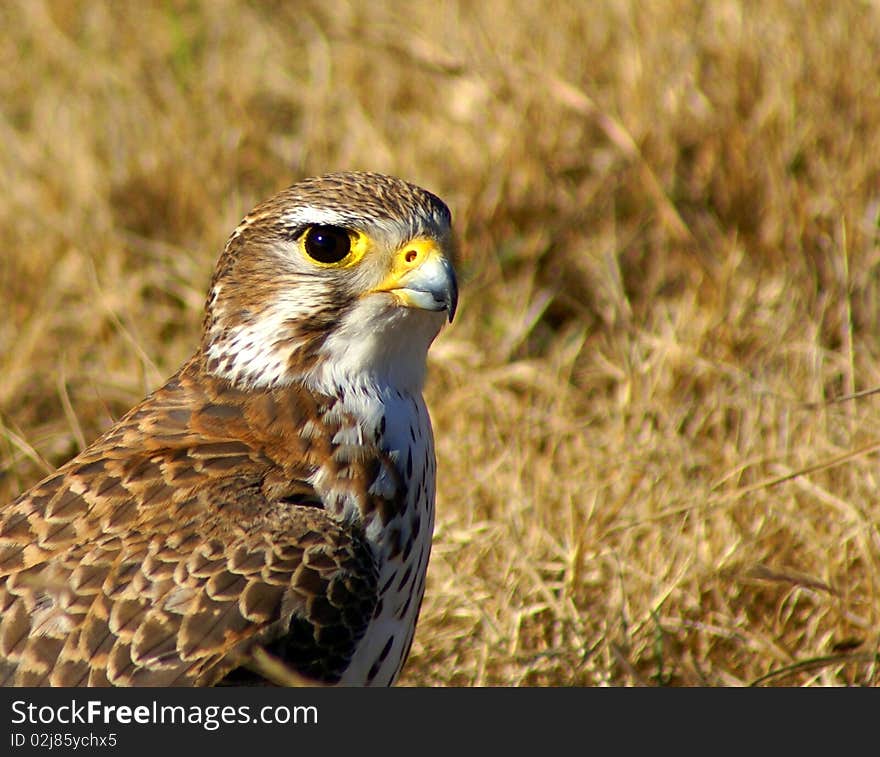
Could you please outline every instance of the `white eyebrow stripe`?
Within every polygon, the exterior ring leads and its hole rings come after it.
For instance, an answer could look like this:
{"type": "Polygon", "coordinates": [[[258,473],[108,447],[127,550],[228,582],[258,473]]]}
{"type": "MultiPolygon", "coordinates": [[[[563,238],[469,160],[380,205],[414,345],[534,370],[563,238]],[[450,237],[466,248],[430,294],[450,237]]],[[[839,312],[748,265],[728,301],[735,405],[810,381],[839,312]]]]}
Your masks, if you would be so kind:
{"type": "Polygon", "coordinates": [[[312,225],[334,225],[345,226],[351,224],[354,219],[350,214],[326,208],[307,207],[292,209],[282,214],[281,219],[284,224],[289,226],[312,225]]]}
{"type": "Polygon", "coordinates": [[[404,244],[417,234],[418,225],[409,220],[378,218],[365,219],[355,214],[330,208],[309,206],[290,209],[281,215],[282,223],[289,228],[317,225],[330,225],[361,230],[373,236],[375,241],[382,239],[385,245],[394,248],[404,244]]]}

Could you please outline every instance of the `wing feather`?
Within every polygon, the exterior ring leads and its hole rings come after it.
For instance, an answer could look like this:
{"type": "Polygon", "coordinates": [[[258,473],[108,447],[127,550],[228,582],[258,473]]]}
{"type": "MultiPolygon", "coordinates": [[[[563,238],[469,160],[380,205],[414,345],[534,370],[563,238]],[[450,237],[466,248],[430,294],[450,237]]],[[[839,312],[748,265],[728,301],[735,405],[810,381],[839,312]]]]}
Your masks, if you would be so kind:
{"type": "Polygon", "coordinates": [[[284,413],[303,415],[315,411],[308,403],[293,411],[277,399],[248,402],[240,395],[204,387],[185,370],[126,416],[108,434],[43,482],[0,510],[0,683],[7,685],[200,685],[260,682],[262,676],[248,671],[258,649],[311,679],[333,682],[342,675],[374,611],[377,593],[375,560],[358,527],[345,525],[323,509],[321,499],[307,480],[315,464],[294,445],[286,460],[253,430],[262,407],[271,411],[271,425],[284,413]]]}

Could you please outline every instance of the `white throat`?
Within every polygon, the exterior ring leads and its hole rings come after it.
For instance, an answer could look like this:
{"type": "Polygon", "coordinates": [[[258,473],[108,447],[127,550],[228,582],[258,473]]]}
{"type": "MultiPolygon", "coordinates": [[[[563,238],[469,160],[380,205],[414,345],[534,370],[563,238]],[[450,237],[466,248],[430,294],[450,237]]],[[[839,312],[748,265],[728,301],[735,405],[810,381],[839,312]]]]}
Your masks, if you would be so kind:
{"type": "Polygon", "coordinates": [[[295,301],[277,300],[250,320],[225,328],[218,327],[206,350],[207,362],[211,372],[248,389],[267,389],[302,383],[313,390],[327,394],[336,394],[338,388],[348,385],[373,385],[380,391],[391,388],[413,395],[420,395],[424,382],[428,349],[444,323],[444,313],[398,306],[389,295],[372,295],[358,300],[329,331],[315,356],[305,356],[300,360],[296,354],[308,345],[307,328],[298,336],[296,326],[297,321],[305,324],[320,302],[304,300],[301,292],[295,301]]]}
{"type": "Polygon", "coordinates": [[[443,314],[388,305],[386,298],[374,297],[361,300],[327,338],[321,349],[323,360],[306,376],[306,383],[320,391],[332,393],[339,385],[369,383],[380,389],[393,388],[406,394],[420,395],[424,384],[428,349],[443,324],[443,314]]]}

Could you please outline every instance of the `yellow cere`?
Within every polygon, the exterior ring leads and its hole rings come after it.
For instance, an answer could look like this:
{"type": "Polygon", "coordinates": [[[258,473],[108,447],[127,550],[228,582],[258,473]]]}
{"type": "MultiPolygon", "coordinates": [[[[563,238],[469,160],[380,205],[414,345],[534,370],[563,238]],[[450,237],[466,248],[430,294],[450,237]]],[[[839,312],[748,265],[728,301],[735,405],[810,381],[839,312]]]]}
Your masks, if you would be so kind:
{"type": "Polygon", "coordinates": [[[436,240],[425,238],[416,238],[403,245],[394,255],[391,268],[389,274],[379,287],[377,287],[377,291],[387,291],[396,288],[402,277],[431,258],[442,254],[436,240]]]}

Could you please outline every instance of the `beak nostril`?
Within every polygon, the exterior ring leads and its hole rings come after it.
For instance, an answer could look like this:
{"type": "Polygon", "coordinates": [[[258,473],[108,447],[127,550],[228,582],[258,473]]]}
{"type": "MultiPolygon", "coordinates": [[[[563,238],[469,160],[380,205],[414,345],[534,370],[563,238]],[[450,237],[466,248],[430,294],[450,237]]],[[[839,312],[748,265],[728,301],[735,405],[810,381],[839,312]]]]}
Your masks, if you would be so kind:
{"type": "Polygon", "coordinates": [[[404,254],[404,258],[407,263],[413,263],[417,260],[418,256],[418,252],[414,249],[410,249],[404,254]]]}

